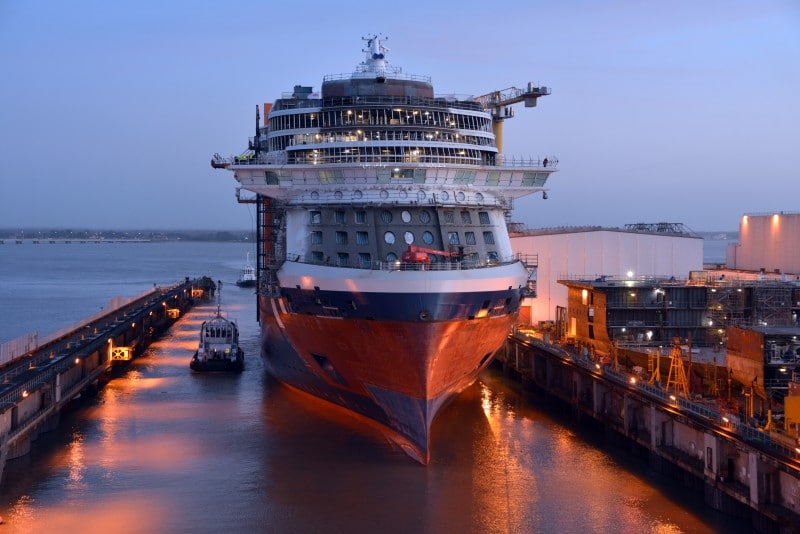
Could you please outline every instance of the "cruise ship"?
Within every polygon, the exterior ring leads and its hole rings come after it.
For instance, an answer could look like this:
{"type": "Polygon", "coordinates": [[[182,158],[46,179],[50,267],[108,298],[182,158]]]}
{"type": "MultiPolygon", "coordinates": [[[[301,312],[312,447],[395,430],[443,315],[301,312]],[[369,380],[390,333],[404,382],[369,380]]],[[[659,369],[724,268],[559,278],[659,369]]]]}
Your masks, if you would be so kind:
{"type": "Polygon", "coordinates": [[[393,442],[422,464],[430,462],[430,430],[440,410],[479,376],[514,326],[522,299],[528,296],[532,283],[530,265],[512,253],[506,222],[517,198],[537,193],[546,198],[546,181],[558,169],[555,157],[504,157],[502,153],[502,122],[513,116],[514,103],[534,107],[539,97],[551,94],[548,88],[531,83],[474,97],[435,94],[429,77],[408,74],[388,62],[384,36],[363,37],[364,60],[351,73],[324,76],[320,90],[298,84],[271,104],[256,107],[256,130],[244,153],[234,157],[213,156],[211,166],[233,172],[238,200],[257,204],[258,317],[262,331],[262,354],[268,372],[284,384],[348,410],[364,422],[377,424],[393,442]]]}

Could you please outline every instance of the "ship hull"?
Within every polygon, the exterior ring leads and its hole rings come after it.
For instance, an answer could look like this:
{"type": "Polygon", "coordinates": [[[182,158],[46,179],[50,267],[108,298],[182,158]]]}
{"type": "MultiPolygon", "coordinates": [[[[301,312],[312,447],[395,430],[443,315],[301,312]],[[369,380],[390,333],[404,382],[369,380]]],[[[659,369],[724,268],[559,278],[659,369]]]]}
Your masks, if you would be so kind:
{"type": "MultiPolygon", "coordinates": [[[[261,296],[261,317],[263,340],[262,352],[268,372],[285,384],[369,419],[410,456],[423,464],[430,462],[429,439],[431,426],[440,410],[459,393],[469,386],[487,365],[508,334],[517,316],[518,305],[503,313],[484,317],[468,316],[435,321],[390,319],[329,317],[288,311],[285,298],[270,298],[261,296]]],[[[487,295],[475,294],[471,300],[480,300],[487,295]]]]}

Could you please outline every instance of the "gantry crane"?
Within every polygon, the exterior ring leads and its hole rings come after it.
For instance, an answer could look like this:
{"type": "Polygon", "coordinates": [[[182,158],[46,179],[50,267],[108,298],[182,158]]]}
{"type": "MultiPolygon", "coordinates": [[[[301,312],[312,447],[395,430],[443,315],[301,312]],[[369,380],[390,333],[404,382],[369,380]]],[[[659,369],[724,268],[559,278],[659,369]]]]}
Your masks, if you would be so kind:
{"type": "Polygon", "coordinates": [[[495,136],[496,144],[499,153],[503,154],[503,131],[502,126],[504,119],[514,117],[512,105],[520,102],[524,102],[526,107],[535,107],[538,98],[550,94],[550,88],[542,86],[536,86],[531,82],[529,82],[526,89],[521,89],[512,87],[483,95],[474,98],[474,100],[480,103],[486,111],[490,111],[493,119],[493,132],[495,136]]]}

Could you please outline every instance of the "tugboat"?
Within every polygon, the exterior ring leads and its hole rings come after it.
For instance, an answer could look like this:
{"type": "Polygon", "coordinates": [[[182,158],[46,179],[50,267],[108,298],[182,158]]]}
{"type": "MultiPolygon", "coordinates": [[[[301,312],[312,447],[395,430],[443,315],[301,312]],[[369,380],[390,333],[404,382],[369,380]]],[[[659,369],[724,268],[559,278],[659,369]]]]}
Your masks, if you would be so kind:
{"type": "Polygon", "coordinates": [[[243,351],[239,346],[239,331],[236,323],[223,317],[221,310],[221,294],[222,282],[218,280],[217,309],[214,317],[202,323],[200,333],[200,340],[198,348],[190,362],[190,370],[202,372],[217,371],[223,371],[242,372],[244,365],[244,356],[243,351]]]}
{"type": "Polygon", "coordinates": [[[250,254],[248,251],[247,256],[247,260],[239,278],[236,282],[236,285],[240,287],[255,287],[257,282],[257,278],[254,266],[250,263],[250,254]]]}

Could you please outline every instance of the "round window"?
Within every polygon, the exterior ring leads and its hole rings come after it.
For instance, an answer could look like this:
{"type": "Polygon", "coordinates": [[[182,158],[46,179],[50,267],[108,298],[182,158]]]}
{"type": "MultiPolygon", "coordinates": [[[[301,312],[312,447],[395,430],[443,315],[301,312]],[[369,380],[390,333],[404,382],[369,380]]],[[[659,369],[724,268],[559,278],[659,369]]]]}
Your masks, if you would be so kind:
{"type": "Polygon", "coordinates": [[[478,191],[475,195],[475,197],[478,202],[482,202],[484,198],[483,194],[479,192],[478,191]]]}
{"type": "Polygon", "coordinates": [[[337,190],[334,194],[335,199],[339,200],[342,199],[343,195],[343,193],[342,192],[337,190]]]}
{"type": "Polygon", "coordinates": [[[406,223],[412,222],[411,221],[412,217],[410,212],[406,210],[403,210],[401,214],[402,221],[406,223]]]}
{"type": "Polygon", "coordinates": [[[408,197],[408,193],[404,190],[401,190],[399,193],[399,197],[402,199],[406,199],[408,197]]]}
{"type": "Polygon", "coordinates": [[[384,200],[387,199],[388,199],[389,195],[388,191],[386,190],[381,190],[380,193],[380,198],[384,200]]]}
{"type": "Polygon", "coordinates": [[[431,216],[430,212],[424,210],[420,213],[419,217],[421,222],[424,223],[429,223],[431,220],[431,216]]]}
{"type": "Polygon", "coordinates": [[[391,252],[387,254],[386,259],[387,262],[396,262],[398,259],[398,255],[393,252],[391,252]]]}
{"type": "Polygon", "coordinates": [[[390,231],[386,231],[384,235],[384,239],[386,243],[391,245],[394,244],[396,239],[394,233],[390,231]]]}
{"type": "Polygon", "coordinates": [[[404,233],[404,240],[406,244],[413,244],[414,240],[414,235],[412,232],[408,231],[404,233]]]}
{"type": "Polygon", "coordinates": [[[462,203],[465,199],[465,193],[461,191],[459,191],[458,193],[457,191],[456,197],[458,201],[462,201],[462,203]]]}
{"type": "Polygon", "coordinates": [[[315,200],[319,199],[319,193],[316,191],[312,191],[311,193],[311,197],[314,201],[315,200]]]}
{"type": "Polygon", "coordinates": [[[449,195],[447,191],[442,191],[440,194],[440,199],[444,201],[446,201],[449,199],[449,195]]]}
{"type": "Polygon", "coordinates": [[[361,199],[363,196],[363,194],[361,190],[355,190],[353,193],[353,198],[356,199],[361,199]]]}
{"type": "Polygon", "coordinates": [[[417,193],[417,199],[421,201],[426,199],[426,195],[425,191],[421,190],[420,189],[417,193]]]}
{"type": "Polygon", "coordinates": [[[429,231],[425,231],[423,234],[422,238],[424,242],[428,245],[429,245],[433,244],[434,240],[434,238],[433,234],[429,231]]]}

